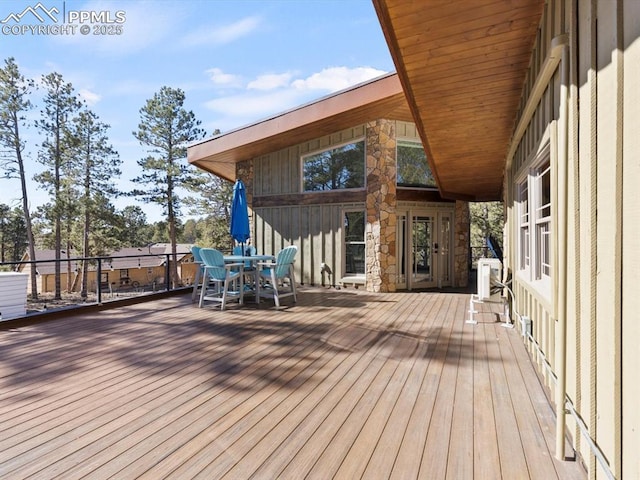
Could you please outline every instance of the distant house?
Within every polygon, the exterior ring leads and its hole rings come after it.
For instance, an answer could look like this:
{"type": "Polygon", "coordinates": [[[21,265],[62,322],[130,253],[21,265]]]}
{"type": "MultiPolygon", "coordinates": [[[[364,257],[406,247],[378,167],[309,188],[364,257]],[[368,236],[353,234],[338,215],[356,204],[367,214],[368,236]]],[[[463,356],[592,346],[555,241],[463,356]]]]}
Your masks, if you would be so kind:
{"type": "MultiPolygon", "coordinates": [[[[55,250],[36,250],[36,257],[37,261],[36,270],[37,286],[38,292],[51,292],[55,291],[55,250]]],[[[62,291],[79,291],[79,285],[78,262],[74,259],[80,257],[78,253],[72,250],[70,251],[64,250],[61,252],[60,283],[62,291]]],[[[31,281],[31,269],[29,264],[22,264],[18,267],[18,271],[29,274],[28,289],[28,293],[31,293],[32,282],[31,281]]],[[[22,256],[21,262],[27,262],[31,260],[28,251],[22,256]]],[[[95,272],[91,272],[96,267],[90,268],[90,274],[95,284],[95,272]]]]}
{"type": "MultiPolygon", "coordinates": [[[[142,288],[150,289],[163,287],[166,283],[167,257],[171,252],[171,244],[154,244],[148,247],[128,247],[112,252],[101,260],[100,281],[102,287],[111,291],[142,288]]],[[[80,253],[73,251],[63,251],[60,273],[61,290],[67,292],[79,292],[81,288],[81,277],[82,263],[80,253]]],[[[38,292],[43,293],[55,292],[55,250],[36,250],[37,267],[36,265],[38,292]]],[[[191,244],[177,244],[178,275],[181,283],[189,286],[195,277],[195,265],[190,250],[191,244]]],[[[97,291],[97,264],[93,261],[88,268],[88,291],[97,291]]],[[[30,274],[29,264],[22,264],[18,270],[30,274]]],[[[29,261],[29,254],[25,253],[22,259],[23,263],[29,261]]],[[[31,288],[31,282],[29,281],[29,293],[31,288]]]]}
{"type": "MultiPolygon", "coordinates": [[[[112,252],[104,264],[101,275],[101,283],[116,288],[158,287],[165,285],[167,270],[167,258],[171,261],[171,257],[166,256],[171,254],[171,244],[159,243],[144,247],[131,247],[112,252]]],[[[191,244],[178,244],[176,249],[177,253],[179,283],[188,285],[192,283],[195,276],[195,266],[191,252],[191,244]]]]}

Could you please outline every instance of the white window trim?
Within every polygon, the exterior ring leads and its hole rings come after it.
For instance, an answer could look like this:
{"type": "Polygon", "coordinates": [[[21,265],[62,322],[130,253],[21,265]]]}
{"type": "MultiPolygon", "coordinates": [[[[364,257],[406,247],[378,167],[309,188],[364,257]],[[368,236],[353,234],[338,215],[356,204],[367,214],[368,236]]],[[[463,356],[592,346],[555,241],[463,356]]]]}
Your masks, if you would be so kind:
{"type": "Polygon", "coordinates": [[[552,213],[554,197],[553,192],[554,178],[552,166],[554,162],[551,143],[548,139],[543,147],[537,151],[535,155],[520,172],[515,181],[517,196],[517,220],[516,224],[517,232],[516,250],[517,256],[517,274],[518,278],[530,285],[545,299],[552,300],[552,276],[554,272],[553,237],[554,226],[552,213]],[[522,214],[521,192],[526,183],[528,191],[528,210],[529,264],[523,266],[521,261],[524,257],[522,237],[521,238],[522,214]],[[544,218],[538,216],[542,208],[540,182],[541,174],[549,170],[551,190],[550,195],[550,214],[544,218]],[[550,237],[548,257],[550,265],[548,275],[542,272],[540,243],[538,233],[538,228],[543,225],[547,225],[550,237]]]}
{"type": "MultiPolygon", "coordinates": [[[[360,274],[358,273],[346,273],[346,252],[347,252],[344,226],[342,223],[346,214],[352,212],[363,213],[365,222],[367,218],[366,209],[364,208],[346,208],[341,211],[341,244],[342,248],[341,263],[341,277],[343,280],[348,279],[349,282],[354,283],[365,283],[367,267],[366,263],[367,255],[367,247],[366,243],[367,235],[367,229],[366,222],[363,235],[363,239],[362,243],[365,249],[364,253],[365,263],[364,268],[365,272],[360,274]]],[[[350,242],[356,244],[361,242],[350,242]]]]}

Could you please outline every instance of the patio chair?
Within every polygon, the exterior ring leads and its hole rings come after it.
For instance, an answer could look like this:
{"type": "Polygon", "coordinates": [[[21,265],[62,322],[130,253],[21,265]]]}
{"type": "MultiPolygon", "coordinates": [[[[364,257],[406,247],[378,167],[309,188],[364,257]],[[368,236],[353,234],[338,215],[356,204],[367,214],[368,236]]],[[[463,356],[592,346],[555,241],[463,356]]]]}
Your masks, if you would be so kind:
{"type": "Polygon", "coordinates": [[[192,302],[195,301],[198,290],[201,286],[203,278],[203,274],[204,270],[202,259],[200,253],[201,247],[195,246],[195,245],[191,247],[191,251],[194,258],[194,262],[197,266],[193,285],[192,298],[192,302]]]}
{"type": "Polygon", "coordinates": [[[283,249],[277,254],[275,262],[258,262],[258,266],[262,267],[259,271],[259,276],[261,284],[257,290],[257,294],[259,298],[273,298],[275,303],[276,307],[280,307],[280,299],[292,295],[295,303],[297,301],[293,263],[298,250],[298,246],[288,246],[283,249]],[[284,286],[288,282],[288,288],[284,286]]]}
{"type": "Polygon", "coordinates": [[[201,308],[205,300],[208,301],[215,301],[221,303],[221,310],[224,310],[228,299],[231,298],[237,298],[240,304],[243,304],[243,290],[241,282],[235,282],[241,280],[243,275],[243,263],[225,263],[223,255],[220,251],[212,248],[201,248],[200,253],[203,263],[203,283],[200,296],[199,307],[201,308]],[[233,290],[234,282],[239,284],[238,290],[233,290]]]}

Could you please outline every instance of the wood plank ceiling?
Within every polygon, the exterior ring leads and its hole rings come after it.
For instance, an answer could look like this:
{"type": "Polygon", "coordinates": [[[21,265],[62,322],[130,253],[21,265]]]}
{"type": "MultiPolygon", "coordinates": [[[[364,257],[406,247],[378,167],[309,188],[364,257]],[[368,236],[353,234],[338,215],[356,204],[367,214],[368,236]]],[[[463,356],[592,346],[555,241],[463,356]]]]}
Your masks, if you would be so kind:
{"type": "Polygon", "coordinates": [[[412,112],[443,196],[449,198],[476,200],[500,200],[506,156],[516,120],[523,85],[544,6],[544,0],[427,0],[417,1],[395,0],[372,0],[381,24],[412,112]]]}

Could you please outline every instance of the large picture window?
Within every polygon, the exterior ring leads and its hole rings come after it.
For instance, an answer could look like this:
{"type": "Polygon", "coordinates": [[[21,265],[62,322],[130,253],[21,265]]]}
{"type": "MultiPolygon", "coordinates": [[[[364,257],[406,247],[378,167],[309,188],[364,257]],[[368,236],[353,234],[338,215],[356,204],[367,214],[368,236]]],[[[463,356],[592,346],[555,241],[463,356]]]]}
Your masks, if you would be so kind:
{"type": "Polygon", "coordinates": [[[363,188],[365,184],[365,141],[361,140],[303,157],[303,191],[307,192],[314,191],[326,191],[330,190],[363,188]]]}
{"type": "Polygon", "coordinates": [[[404,187],[437,189],[435,180],[428,164],[426,154],[422,145],[420,142],[404,140],[397,141],[397,187],[404,187]]]}

